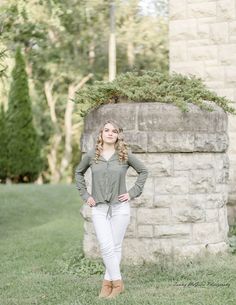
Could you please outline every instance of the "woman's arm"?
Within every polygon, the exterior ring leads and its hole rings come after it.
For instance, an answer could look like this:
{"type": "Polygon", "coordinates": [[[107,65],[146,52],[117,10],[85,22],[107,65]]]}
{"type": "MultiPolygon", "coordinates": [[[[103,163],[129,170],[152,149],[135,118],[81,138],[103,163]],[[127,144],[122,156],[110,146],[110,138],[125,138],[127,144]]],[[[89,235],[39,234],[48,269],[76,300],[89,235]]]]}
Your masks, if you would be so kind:
{"type": "Polygon", "coordinates": [[[133,153],[129,152],[128,153],[128,164],[135,169],[138,174],[138,177],[136,181],[134,186],[128,191],[130,198],[132,199],[141,195],[144,187],[144,185],[148,176],[148,170],[147,168],[142,161],[139,160],[133,153]]]}
{"type": "Polygon", "coordinates": [[[83,157],[79,164],[76,168],[75,173],[76,186],[80,194],[80,195],[85,202],[87,202],[88,199],[91,195],[88,193],[84,176],[85,172],[86,172],[90,165],[90,161],[91,157],[88,152],[83,157]]]}

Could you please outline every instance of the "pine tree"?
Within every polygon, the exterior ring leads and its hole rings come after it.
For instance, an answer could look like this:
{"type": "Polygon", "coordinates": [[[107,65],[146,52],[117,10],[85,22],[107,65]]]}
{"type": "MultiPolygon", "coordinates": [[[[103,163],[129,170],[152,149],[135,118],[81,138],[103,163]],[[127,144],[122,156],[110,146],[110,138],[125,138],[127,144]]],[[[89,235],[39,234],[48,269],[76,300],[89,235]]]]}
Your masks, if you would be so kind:
{"type": "Polygon", "coordinates": [[[31,102],[29,94],[28,80],[25,66],[25,62],[20,49],[18,48],[16,52],[15,61],[15,66],[12,72],[12,80],[10,89],[7,116],[7,141],[8,163],[8,177],[14,182],[31,182],[36,180],[42,168],[42,161],[40,155],[40,149],[39,140],[35,128],[34,128],[31,102]]]}
{"type": "Polygon", "coordinates": [[[6,125],[5,119],[5,115],[3,107],[3,105],[1,105],[0,114],[0,183],[4,183],[6,179],[7,175],[7,159],[6,142],[6,128],[5,123],[6,125]]]}

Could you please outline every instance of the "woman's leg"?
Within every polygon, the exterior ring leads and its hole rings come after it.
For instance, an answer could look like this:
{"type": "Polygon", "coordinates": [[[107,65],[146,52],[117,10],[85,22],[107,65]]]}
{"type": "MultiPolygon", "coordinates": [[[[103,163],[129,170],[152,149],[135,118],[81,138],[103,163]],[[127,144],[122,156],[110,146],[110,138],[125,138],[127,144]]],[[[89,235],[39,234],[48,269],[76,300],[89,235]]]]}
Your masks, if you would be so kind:
{"type": "Polygon", "coordinates": [[[113,235],[111,223],[109,218],[106,218],[106,214],[102,214],[96,214],[92,215],[92,219],[97,238],[99,243],[102,256],[106,269],[107,270],[109,274],[109,278],[106,279],[108,280],[116,280],[121,279],[121,276],[119,263],[118,259],[116,255],[115,247],[113,239],[113,235]]]}
{"type": "MultiPolygon", "coordinates": [[[[125,233],[130,221],[130,214],[115,214],[117,215],[113,215],[110,219],[110,222],[113,239],[115,255],[116,255],[119,265],[120,266],[121,259],[122,253],[122,244],[125,234],[125,233]]],[[[104,279],[111,280],[112,280],[108,268],[106,268],[104,279]]]]}

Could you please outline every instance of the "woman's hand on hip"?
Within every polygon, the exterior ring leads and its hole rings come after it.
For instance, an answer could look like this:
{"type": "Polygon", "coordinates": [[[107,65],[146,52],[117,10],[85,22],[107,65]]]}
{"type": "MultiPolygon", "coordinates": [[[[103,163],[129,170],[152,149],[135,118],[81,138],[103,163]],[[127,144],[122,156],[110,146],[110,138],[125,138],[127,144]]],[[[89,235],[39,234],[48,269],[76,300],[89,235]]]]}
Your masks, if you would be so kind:
{"type": "Polygon", "coordinates": [[[129,193],[125,193],[118,196],[119,201],[123,201],[121,202],[125,201],[130,200],[130,197],[129,193]]]}
{"type": "Polygon", "coordinates": [[[87,203],[90,207],[95,206],[95,201],[91,195],[87,200],[87,203]]]}

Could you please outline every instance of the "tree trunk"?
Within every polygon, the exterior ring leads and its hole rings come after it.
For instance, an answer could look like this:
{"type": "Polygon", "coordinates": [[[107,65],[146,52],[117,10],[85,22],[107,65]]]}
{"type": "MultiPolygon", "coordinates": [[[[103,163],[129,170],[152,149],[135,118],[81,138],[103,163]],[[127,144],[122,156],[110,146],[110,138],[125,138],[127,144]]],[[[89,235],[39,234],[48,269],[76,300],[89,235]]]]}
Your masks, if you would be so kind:
{"type": "MultiPolygon", "coordinates": [[[[64,154],[61,161],[60,171],[60,175],[61,177],[65,176],[65,172],[69,169],[71,163],[72,155],[72,127],[73,129],[72,122],[72,115],[74,107],[74,102],[72,101],[75,97],[75,95],[76,91],[83,87],[83,86],[93,75],[94,74],[89,74],[83,78],[77,85],[75,84],[70,84],[68,90],[68,95],[66,108],[65,113],[64,125],[65,131],[65,141],[64,154]]],[[[69,184],[70,183],[72,182],[72,178],[67,171],[66,176],[66,180],[69,184]]]]}
{"type": "Polygon", "coordinates": [[[132,40],[128,41],[127,50],[127,52],[128,64],[131,69],[134,65],[135,56],[134,55],[134,46],[132,41],[130,41],[132,40]]]}
{"type": "Polygon", "coordinates": [[[58,126],[57,119],[55,109],[56,102],[56,98],[53,97],[52,91],[53,87],[53,83],[48,81],[44,85],[44,89],[47,101],[49,107],[51,120],[53,124],[55,129],[55,133],[51,139],[51,148],[49,153],[47,156],[49,167],[51,174],[51,182],[55,183],[59,182],[60,178],[60,173],[57,167],[57,163],[58,157],[57,155],[60,142],[62,137],[61,136],[59,125],[58,126]]]}
{"type": "Polygon", "coordinates": [[[115,28],[115,4],[113,0],[111,0],[110,3],[110,27],[109,46],[109,81],[113,81],[115,79],[116,75],[116,47],[115,28]]]}

